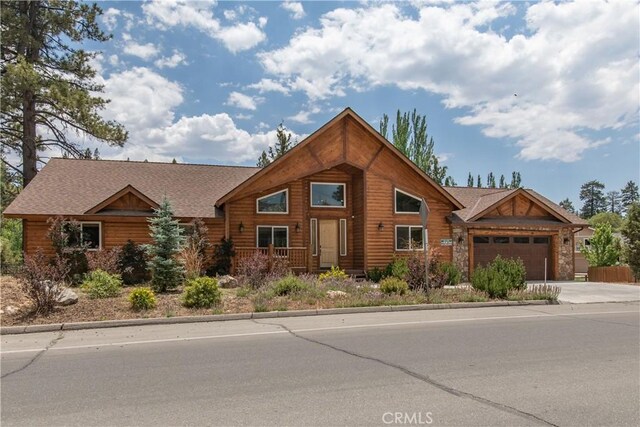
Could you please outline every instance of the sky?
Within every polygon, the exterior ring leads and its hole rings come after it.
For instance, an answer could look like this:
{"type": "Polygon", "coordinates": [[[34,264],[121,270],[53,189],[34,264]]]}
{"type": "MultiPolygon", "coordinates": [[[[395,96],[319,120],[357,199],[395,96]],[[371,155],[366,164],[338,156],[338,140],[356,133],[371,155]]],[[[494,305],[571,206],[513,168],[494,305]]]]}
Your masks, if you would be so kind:
{"type": "Polygon", "coordinates": [[[109,42],[82,46],[101,53],[92,61],[110,104],[101,114],[126,126],[130,137],[124,148],[113,148],[86,139],[86,145],[99,148],[102,158],[236,165],[254,165],[261,151],[276,142],[275,129],[281,121],[300,141],[348,106],[376,128],[382,115],[414,109],[427,116],[428,132],[434,140],[437,155],[459,185],[466,185],[468,172],[481,175],[484,183],[489,172],[510,178],[512,170],[521,172],[523,186],[535,189],[557,202],[568,196],[578,209],[580,184],[593,179],[603,181],[607,191],[618,190],[629,180],[640,181],[640,82],[639,50],[640,30],[638,1],[584,1],[572,2],[483,2],[421,1],[403,2],[239,2],[187,1],[98,2],[104,13],[99,19],[102,28],[114,36],[109,42]]]}

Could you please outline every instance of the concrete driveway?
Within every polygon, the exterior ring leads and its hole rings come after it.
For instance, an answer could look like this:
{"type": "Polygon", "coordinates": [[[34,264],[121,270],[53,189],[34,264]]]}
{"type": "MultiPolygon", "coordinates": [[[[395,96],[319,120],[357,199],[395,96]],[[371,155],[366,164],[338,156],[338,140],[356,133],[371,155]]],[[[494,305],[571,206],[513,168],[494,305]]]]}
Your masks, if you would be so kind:
{"type": "MultiPolygon", "coordinates": [[[[640,301],[640,286],[624,284],[617,284],[594,282],[547,282],[550,284],[558,286],[562,289],[559,298],[560,303],[590,303],[640,301]]],[[[532,284],[538,284],[541,282],[532,282],[532,284]]]]}

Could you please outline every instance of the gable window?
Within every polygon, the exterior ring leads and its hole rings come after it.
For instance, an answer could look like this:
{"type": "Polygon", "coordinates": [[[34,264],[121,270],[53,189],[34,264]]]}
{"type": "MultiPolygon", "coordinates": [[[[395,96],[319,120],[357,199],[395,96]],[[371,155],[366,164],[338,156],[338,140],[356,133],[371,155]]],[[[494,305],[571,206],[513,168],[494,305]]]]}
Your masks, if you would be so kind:
{"type": "Polygon", "coordinates": [[[311,207],[335,207],[342,208],[346,207],[346,196],[345,198],[346,190],[346,185],[343,183],[311,183],[311,207]]]}
{"type": "Polygon", "coordinates": [[[395,189],[395,213],[405,213],[418,214],[420,210],[421,200],[420,198],[398,189],[395,189]]]}
{"type": "Polygon", "coordinates": [[[79,229],[77,228],[73,231],[70,224],[66,224],[65,228],[69,234],[68,242],[69,246],[79,246],[81,241],[88,250],[101,250],[101,222],[79,222],[79,229]]]}
{"type": "Polygon", "coordinates": [[[288,247],[288,226],[257,226],[257,247],[266,248],[271,244],[275,247],[288,247]]]}
{"type": "Polygon", "coordinates": [[[411,226],[399,225],[396,226],[395,241],[395,248],[397,251],[410,250],[420,250],[424,249],[423,232],[423,228],[420,226],[411,226]]]}
{"type": "Polygon", "coordinates": [[[256,208],[258,213],[265,213],[288,214],[288,190],[286,189],[284,190],[269,194],[265,196],[257,198],[256,203],[256,208]]]}

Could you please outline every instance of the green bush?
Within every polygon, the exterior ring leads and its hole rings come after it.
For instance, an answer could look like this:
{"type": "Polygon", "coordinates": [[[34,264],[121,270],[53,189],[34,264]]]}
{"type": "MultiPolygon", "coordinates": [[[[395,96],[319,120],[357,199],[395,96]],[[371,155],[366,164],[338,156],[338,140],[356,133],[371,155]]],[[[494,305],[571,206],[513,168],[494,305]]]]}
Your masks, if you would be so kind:
{"type": "Polygon", "coordinates": [[[187,307],[200,308],[210,308],[221,302],[222,294],[218,287],[217,280],[209,277],[200,277],[198,278],[189,280],[183,292],[182,299],[183,305],[187,307]]]}
{"type": "Polygon", "coordinates": [[[154,292],[149,288],[143,287],[133,288],[130,293],[128,299],[131,305],[131,308],[135,310],[147,310],[155,308],[157,303],[156,298],[154,292]]]}
{"type": "Polygon", "coordinates": [[[332,266],[330,270],[319,275],[319,281],[332,280],[339,280],[339,281],[348,279],[350,277],[343,270],[336,266],[332,266]]]}
{"type": "Polygon", "coordinates": [[[497,256],[494,260],[485,267],[477,267],[471,277],[472,286],[476,289],[487,292],[491,298],[498,298],[502,299],[506,298],[510,290],[521,290],[526,289],[526,271],[523,263],[521,259],[507,259],[497,256]]]}
{"type": "Polygon", "coordinates": [[[460,283],[462,278],[462,274],[459,268],[455,265],[449,262],[442,262],[439,266],[439,270],[442,275],[446,277],[445,281],[445,285],[450,286],[454,286],[460,283]]]}
{"type": "Polygon", "coordinates": [[[395,294],[404,295],[408,291],[409,287],[406,281],[403,280],[396,277],[387,277],[380,282],[380,289],[383,293],[388,294],[395,294]]]}
{"type": "Polygon", "coordinates": [[[369,281],[373,282],[378,283],[384,278],[386,277],[385,270],[381,270],[380,268],[376,267],[372,268],[366,272],[366,277],[369,281]]]}
{"type": "Polygon", "coordinates": [[[144,248],[130,240],[128,240],[122,247],[119,255],[118,266],[122,274],[123,283],[128,286],[143,283],[149,280],[151,276],[148,268],[146,254],[144,248]]]}
{"type": "Polygon", "coordinates": [[[410,271],[406,258],[395,258],[390,265],[390,276],[400,279],[405,280],[410,271]]]}
{"type": "Polygon", "coordinates": [[[115,297],[119,295],[122,287],[122,281],[120,275],[111,274],[99,269],[86,274],[81,289],[87,293],[91,299],[115,297]]]}
{"type": "Polygon", "coordinates": [[[308,285],[300,279],[294,275],[290,275],[276,281],[271,284],[271,293],[275,296],[283,296],[302,292],[308,288],[308,285]]]}

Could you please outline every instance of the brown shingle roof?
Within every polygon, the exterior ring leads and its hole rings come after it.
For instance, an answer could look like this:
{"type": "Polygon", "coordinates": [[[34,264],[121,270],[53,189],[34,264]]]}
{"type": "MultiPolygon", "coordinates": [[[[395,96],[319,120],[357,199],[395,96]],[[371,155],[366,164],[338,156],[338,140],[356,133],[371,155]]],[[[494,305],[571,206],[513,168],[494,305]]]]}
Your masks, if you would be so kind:
{"type": "Polygon", "coordinates": [[[6,209],[5,213],[11,215],[82,215],[117,192],[130,185],[155,202],[160,203],[165,195],[171,201],[176,217],[215,217],[215,203],[222,196],[257,172],[261,168],[226,166],[99,160],[82,160],[53,158],[32,181],[6,209]]]}

